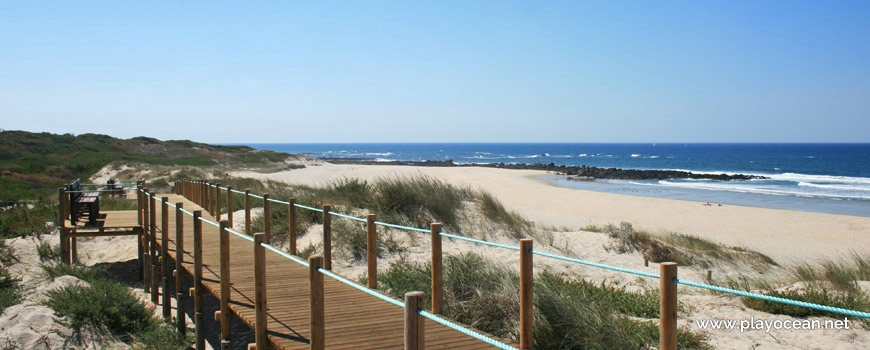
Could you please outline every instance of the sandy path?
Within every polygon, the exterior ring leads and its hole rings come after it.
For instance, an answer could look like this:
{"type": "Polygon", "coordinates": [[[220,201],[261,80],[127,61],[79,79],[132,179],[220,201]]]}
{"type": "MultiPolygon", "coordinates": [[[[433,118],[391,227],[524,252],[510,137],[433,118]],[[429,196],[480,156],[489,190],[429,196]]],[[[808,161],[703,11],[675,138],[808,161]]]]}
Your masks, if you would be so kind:
{"type": "Polygon", "coordinates": [[[423,174],[439,178],[454,184],[484,189],[492,193],[508,207],[519,212],[537,223],[575,229],[590,224],[602,224],[629,221],[638,227],[654,231],[663,230],[692,234],[731,245],[742,246],[761,251],[781,262],[788,263],[823,258],[838,258],[852,251],[870,255],[870,218],[729,205],[723,206],[705,206],[698,202],[605,193],[559,187],[539,178],[548,174],[544,171],[483,168],[461,168],[324,164],[303,169],[267,174],[251,172],[235,172],[233,176],[248,177],[311,185],[322,185],[339,178],[350,177],[371,180],[387,176],[405,176],[423,174]]]}

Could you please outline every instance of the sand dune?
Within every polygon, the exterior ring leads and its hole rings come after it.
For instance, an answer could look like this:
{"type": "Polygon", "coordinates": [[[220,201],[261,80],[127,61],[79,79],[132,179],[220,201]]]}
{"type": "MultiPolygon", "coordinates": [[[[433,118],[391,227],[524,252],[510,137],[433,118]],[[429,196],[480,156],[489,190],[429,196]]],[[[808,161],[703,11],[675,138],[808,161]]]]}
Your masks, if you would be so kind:
{"type": "Polygon", "coordinates": [[[558,187],[541,178],[547,175],[545,171],[484,168],[460,168],[324,164],[303,169],[264,174],[253,172],[236,172],[231,175],[311,185],[321,185],[343,177],[352,177],[369,180],[390,176],[408,176],[422,174],[436,177],[454,184],[484,189],[492,193],[508,207],[519,212],[536,223],[568,227],[573,230],[591,224],[617,223],[621,221],[631,222],[637,227],[653,231],[664,230],[696,235],[730,245],[741,246],[760,251],[783,263],[796,263],[824,258],[837,259],[853,251],[870,255],[870,218],[729,205],[723,206],[705,206],[698,202],[605,193],[558,187]]]}

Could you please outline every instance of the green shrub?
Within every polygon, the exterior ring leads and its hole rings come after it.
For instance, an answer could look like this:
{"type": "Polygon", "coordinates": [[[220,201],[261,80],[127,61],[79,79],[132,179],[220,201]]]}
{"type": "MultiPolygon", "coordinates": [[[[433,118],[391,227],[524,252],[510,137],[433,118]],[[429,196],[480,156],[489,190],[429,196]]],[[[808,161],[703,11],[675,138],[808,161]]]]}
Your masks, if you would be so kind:
{"type": "Polygon", "coordinates": [[[189,350],[194,342],[194,334],[188,332],[186,336],[182,336],[176,329],[174,325],[167,323],[157,323],[156,325],[145,330],[133,336],[133,341],[131,345],[131,349],[154,350],[189,350]]]}
{"type": "Polygon", "coordinates": [[[14,262],[20,261],[15,252],[11,246],[7,245],[5,240],[0,239],[0,264],[4,264],[8,265],[14,262]]]}
{"type": "Polygon", "coordinates": [[[113,334],[120,337],[129,336],[155,326],[156,321],[152,310],[148,308],[123,284],[105,279],[99,279],[92,281],[89,285],[72,285],[46,292],[47,298],[44,304],[52,309],[60,316],[66,317],[59,322],[79,332],[84,325],[104,327],[113,334]]]}
{"type": "Polygon", "coordinates": [[[37,235],[51,232],[51,228],[46,226],[46,222],[55,222],[58,216],[57,205],[44,202],[36,203],[31,209],[25,206],[17,206],[5,209],[0,211],[0,239],[4,239],[30,235],[35,234],[37,235]]]}
{"type": "Polygon", "coordinates": [[[0,314],[8,307],[17,304],[19,301],[21,296],[20,279],[11,276],[4,266],[0,265],[0,314]]]}
{"type": "Polygon", "coordinates": [[[47,279],[51,280],[57,277],[66,275],[73,276],[90,283],[106,278],[106,274],[104,270],[79,264],[66,264],[59,263],[55,264],[44,264],[41,266],[47,279]]]}
{"type": "Polygon", "coordinates": [[[61,257],[61,249],[59,245],[53,246],[46,241],[40,241],[37,246],[37,250],[39,257],[41,261],[46,261],[59,260],[61,257]]]}
{"type": "Polygon", "coordinates": [[[309,243],[309,245],[305,247],[301,250],[298,250],[296,255],[303,259],[307,259],[318,251],[321,250],[322,245],[321,243],[313,244],[309,243]]]}

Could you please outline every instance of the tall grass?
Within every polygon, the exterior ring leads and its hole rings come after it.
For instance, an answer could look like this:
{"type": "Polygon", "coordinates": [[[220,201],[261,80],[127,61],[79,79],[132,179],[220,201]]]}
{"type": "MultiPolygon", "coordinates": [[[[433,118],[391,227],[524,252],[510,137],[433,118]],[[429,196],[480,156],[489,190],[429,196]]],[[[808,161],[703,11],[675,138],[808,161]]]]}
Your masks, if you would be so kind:
{"type": "Polygon", "coordinates": [[[764,269],[778,264],[772,259],[761,253],[744,248],[727,246],[722,244],[709,241],[695,236],[671,232],[663,234],[653,234],[635,229],[631,223],[623,222],[618,225],[609,224],[600,229],[615,240],[606,248],[621,253],[637,251],[650,261],[657,262],[675,262],[682,266],[697,265],[705,268],[713,266],[717,262],[727,262],[732,263],[745,262],[757,269],[764,269]]]}
{"type": "MultiPolygon", "coordinates": [[[[762,285],[763,294],[771,296],[866,312],[870,312],[870,293],[861,288],[858,282],[870,280],[870,260],[857,254],[853,254],[850,260],[838,262],[826,260],[820,266],[804,265],[796,267],[792,271],[793,281],[800,282],[800,287],[777,289],[770,285],[762,285]]],[[[770,313],[788,315],[796,317],[823,316],[839,318],[844,315],[752,298],[741,298],[743,304],[754,309],[770,313]]],[[[744,280],[740,282],[731,281],[732,287],[749,290],[751,286],[748,281],[744,280]]]]}
{"type": "MultiPolygon", "coordinates": [[[[332,237],[335,248],[341,256],[349,260],[360,260],[366,256],[368,247],[367,240],[367,233],[365,225],[343,219],[332,222],[332,237]]],[[[381,233],[377,238],[376,255],[381,256],[384,251],[391,253],[406,251],[407,249],[390,234],[381,233]]]]}
{"type": "MultiPolygon", "coordinates": [[[[534,311],[535,323],[534,336],[535,348],[546,349],[643,349],[658,345],[658,328],[655,322],[635,318],[658,318],[658,298],[655,292],[631,292],[612,283],[594,283],[564,275],[542,273],[535,278],[534,311]]],[[[444,315],[485,332],[516,342],[519,310],[518,278],[515,272],[493,263],[474,253],[446,256],[444,264],[444,315]]],[[[378,288],[400,299],[409,290],[430,291],[430,265],[401,259],[390,264],[389,268],[379,275],[378,288]]],[[[681,328],[678,338],[681,349],[709,349],[705,335],[681,328]]]]}

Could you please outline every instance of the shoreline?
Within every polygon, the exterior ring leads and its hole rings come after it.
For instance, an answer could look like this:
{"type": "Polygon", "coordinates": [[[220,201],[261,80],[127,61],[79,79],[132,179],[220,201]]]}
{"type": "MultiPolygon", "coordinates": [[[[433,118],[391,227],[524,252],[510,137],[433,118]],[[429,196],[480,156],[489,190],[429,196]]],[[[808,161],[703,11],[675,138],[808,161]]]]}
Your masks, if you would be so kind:
{"type": "Polygon", "coordinates": [[[389,165],[327,164],[268,174],[245,171],[230,172],[232,176],[275,180],[287,183],[320,186],[341,178],[355,178],[371,181],[384,177],[425,175],[435,177],[456,185],[486,190],[500,200],[508,208],[516,211],[537,224],[569,228],[572,232],[588,225],[602,225],[627,221],[639,228],[654,232],[676,232],[693,235],[734,246],[740,246],[760,251],[785,264],[800,263],[810,260],[838,259],[852,253],[870,254],[870,240],[865,238],[870,230],[870,218],[862,217],[733,205],[717,206],[705,206],[697,202],[676,199],[634,196],[560,187],[539,178],[549,174],[540,170],[510,170],[487,167],[420,167],[389,165]]]}

